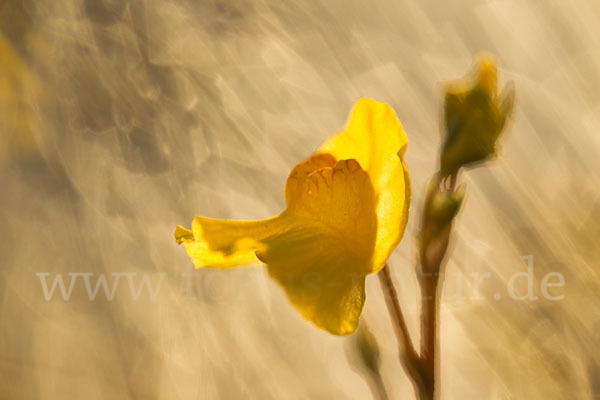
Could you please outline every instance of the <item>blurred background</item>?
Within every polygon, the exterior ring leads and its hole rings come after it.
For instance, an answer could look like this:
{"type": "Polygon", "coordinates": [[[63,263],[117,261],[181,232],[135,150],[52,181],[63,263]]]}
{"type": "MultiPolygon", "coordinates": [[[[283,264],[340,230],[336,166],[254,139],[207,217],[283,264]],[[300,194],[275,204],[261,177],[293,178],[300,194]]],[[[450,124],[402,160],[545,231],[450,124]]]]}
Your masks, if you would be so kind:
{"type": "MultiPolygon", "coordinates": [[[[184,248],[176,245],[172,235],[176,224],[189,226],[195,214],[221,218],[250,219],[269,217],[284,209],[283,187],[289,170],[344,124],[355,98],[365,95],[391,104],[409,136],[407,159],[414,185],[412,215],[405,238],[391,258],[392,270],[414,339],[418,341],[418,294],[414,271],[416,236],[424,186],[438,165],[442,83],[465,75],[478,51],[492,52],[501,64],[501,82],[514,81],[519,104],[497,160],[463,174],[469,195],[457,222],[442,309],[442,387],[443,399],[600,399],[600,96],[600,2],[593,0],[448,0],[395,1],[317,0],[286,2],[267,0],[88,0],[0,1],[0,399],[370,399],[372,394],[353,359],[353,340],[329,335],[304,321],[261,267],[225,271],[193,270],[184,248]],[[533,267],[532,288],[539,299],[518,301],[508,296],[507,283],[515,273],[527,271],[528,261],[533,267]],[[542,296],[540,283],[548,272],[562,273],[565,285],[549,289],[556,302],[542,296]],[[114,290],[111,297],[100,287],[92,301],[88,293],[103,276],[114,290]],[[473,277],[489,276],[477,286],[473,277]]],[[[382,378],[391,398],[413,399],[412,388],[399,363],[396,343],[376,276],[368,276],[365,316],[382,349],[382,378]]],[[[527,280],[520,277],[515,286],[520,294],[527,293],[527,280]]]]}

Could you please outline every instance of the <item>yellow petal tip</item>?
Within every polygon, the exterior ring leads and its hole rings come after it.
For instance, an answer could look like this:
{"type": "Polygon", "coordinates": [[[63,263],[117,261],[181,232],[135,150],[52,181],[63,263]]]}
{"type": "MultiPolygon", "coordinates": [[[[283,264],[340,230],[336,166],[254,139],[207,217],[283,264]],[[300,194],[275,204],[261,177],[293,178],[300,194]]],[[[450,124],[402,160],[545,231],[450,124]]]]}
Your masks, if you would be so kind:
{"type": "Polygon", "coordinates": [[[194,237],[193,232],[178,225],[174,233],[175,241],[176,239],[177,244],[181,244],[181,243],[194,240],[194,237]]]}
{"type": "Polygon", "coordinates": [[[476,60],[476,66],[477,82],[478,86],[487,92],[491,94],[495,94],[497,90],[497,72],[496,61],[494,57],[488,54],[484,53],[479,55],[476,60]]]}

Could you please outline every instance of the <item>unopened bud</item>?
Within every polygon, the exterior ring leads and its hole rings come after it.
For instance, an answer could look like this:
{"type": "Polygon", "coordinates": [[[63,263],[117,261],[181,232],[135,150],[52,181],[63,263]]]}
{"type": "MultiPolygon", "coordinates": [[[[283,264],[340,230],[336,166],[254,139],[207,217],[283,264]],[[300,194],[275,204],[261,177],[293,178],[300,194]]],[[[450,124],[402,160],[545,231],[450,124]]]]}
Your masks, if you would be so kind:
{"type": "Polygon", "coordinates": [[[443,177],[456,173],[461,167],[474,165],[496,155],[497,141],[514,107],[515,95],[514,85],[509,82],[498,96],[497,71],[495,59],[488,55],[480,55],[475,61],[474,72],[465,78],[447,85],[445,97],[445,125],[446,137],[441,154],[440,171],[443,177]]]}

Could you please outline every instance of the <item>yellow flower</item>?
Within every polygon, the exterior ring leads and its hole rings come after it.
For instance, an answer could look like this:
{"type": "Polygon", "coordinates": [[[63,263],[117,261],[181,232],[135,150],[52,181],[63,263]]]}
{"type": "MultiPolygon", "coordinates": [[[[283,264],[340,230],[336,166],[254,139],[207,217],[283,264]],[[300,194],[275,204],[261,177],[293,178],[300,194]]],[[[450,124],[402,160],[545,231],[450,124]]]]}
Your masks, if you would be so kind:
{"type": "Polygon", "coordinates": [[[343,335],[355,332],[365,300],[365,276],[380,270],[402,237],[406,226],[411,192],[408,172],[403,157],[407,143],[406,135],[392,108],[387,104],[364,98],[357,101],[346,128],[326,141],[317,152],[294,167],[288,178],[285,189],[287,209],[273,218],[256,221],[232,221],[198,217],[194,219],[191,231],[178,226],[175,232],[177,243],[183,243],[197,267],[228,268],[259,261],[266,264],[269,275],[283,287],[290,301],[307,320],[334,334],[343,335]]]}
{"type": "Polygon", "coordinates": [[[445,118],[446,138],[441,156],[441,172],[444,177],[456,173],[461,167],[471,165],[483,161],[496,154],[496,143],[513,109],[515,96],[514,86],[510,82],[502,92],[498,95],[497,70],[495,61],[491,56],[483,54],[476,59],[474,71],[472,75],[455,82],[449,84],[446,89],[445,102],[445,118]]]}

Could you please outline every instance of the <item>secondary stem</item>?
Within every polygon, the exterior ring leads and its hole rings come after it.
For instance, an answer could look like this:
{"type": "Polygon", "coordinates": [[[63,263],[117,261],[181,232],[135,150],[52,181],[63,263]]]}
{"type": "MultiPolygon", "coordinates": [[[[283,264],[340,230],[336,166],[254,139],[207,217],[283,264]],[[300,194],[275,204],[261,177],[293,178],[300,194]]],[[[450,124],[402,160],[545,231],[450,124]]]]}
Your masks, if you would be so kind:
{"type": "Polygon", "coordinates": [[[429,394],[434,392],[428,389],[431,387],[425,374],[422,362],[413,345],[398,299],[398,295],[392,280],[389,266],[387,263],[378,275],[379,279],[384,295],[389,313],[394,323],[393,325],[400,347],[399,351],[402,364],[410,379],[417,395],[422,400],[429,400],[433,398],[429,394]]]}
{"type": "Polygon", "coordinates": [[[371,382],[370,386],[372,391],[374,395],[381,400],[389,400],[389,397],[383,381],[381,375],[377,373],[370,371],[369,373],[371,382]]]}

